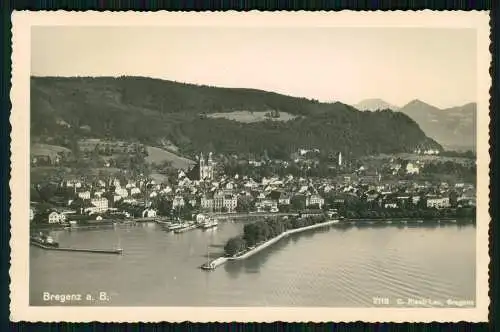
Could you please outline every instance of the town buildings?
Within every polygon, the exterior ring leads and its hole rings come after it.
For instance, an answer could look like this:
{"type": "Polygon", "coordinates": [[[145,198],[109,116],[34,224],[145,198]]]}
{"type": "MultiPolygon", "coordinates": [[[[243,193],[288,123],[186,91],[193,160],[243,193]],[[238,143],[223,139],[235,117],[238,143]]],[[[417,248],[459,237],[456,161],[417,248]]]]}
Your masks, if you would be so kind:
{"type": "Polygon", "coordinates": [[[319,210],[320,209],[322,208],[324,204],[324,200],[320,195],[316,194],[306,195],[306,201],[305,206],[307,207],[314,206],[318,206],[319,210]]]}
{"type": "Polygon", "coordinates": [[[107,211],[109,206],[108,207],[109,203],[107,198],[102,197],[100,198],[94,198],[90,200],[90,202],[91,206],[84,209],[84,211],[90,214],[93,214],[107,211]]]}
{"type": "Polygon", "coordinates": [[[446,208],[450,207],[450,201],[449,197],[428,197],[427,200],[427,207],[431,208],[435,208],[439,209],[446,208]]]}
{"type": "MultiPolygon", "coordinates": [[[[165,182],[156,182],[145,176],[136,176],[104,177],[88,181],[84,177],[64,179],[58,183],[68,197],[65,201],[84,201],[83,207],[77,209],[79,213],[96,216],[116,207],[134,217],[156,217],[159,205],[165,206],[161,213],[181,213],[183,209],[191,209],[197,212],[225,212],[248,211],[269,212],[323,209],[347,207],[352,201],[361,202],[374,209],[403,209],[409,207],[444,209],[452,206],[451,193],[455,192],[460,206],[475,206],[475,186],[462,180],[456,183],[443,181],[436,183],[418,180],[418,176],[423,168],[421,161],[404,162],[396,158],[380,166],[374,167],[359,165],[349,170],[347,166],[338,169],[340,174],[333,176],[309,176],[305,173],[286,174],[281,171],[288,164],[270,160],[250,164],[250,158],[246,161],[251,171],[246,174],[223,174],[223,165],[216,171],[214,157],[211,152],[206,160],[201,153],[195,169],[195,177],[190,178],[190,171],[180,171],[165,182]],[[260,176],[257,168],[273,166],[274,171],[260,176]],[[242,210],[237,209],[241,202],[242,210]]],[[[57,223],[65,219],[60,212],[43,217],[49,223],[57,223]]],[[[309,162],[308,157],[316,152],[312,150],[301,156],[300,163],[309,162]]],[[[339,152],[336,159],[329,157],[333,165],[344,163],[339,152]]],[[[30,219],[34,219],[37,212],[30,212],[30,219]]],[[[314,165],[312,161],[307,165],[314,165]]]]}

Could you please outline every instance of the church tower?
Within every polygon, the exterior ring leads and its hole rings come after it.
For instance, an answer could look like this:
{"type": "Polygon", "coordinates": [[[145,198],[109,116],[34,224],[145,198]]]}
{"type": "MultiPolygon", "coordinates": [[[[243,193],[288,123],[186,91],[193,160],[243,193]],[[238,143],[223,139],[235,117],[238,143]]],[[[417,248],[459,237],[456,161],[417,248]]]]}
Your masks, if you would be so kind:
{"type": "Polygon", "coordinates": [[[207,174],[208,172],[207,176],[209,179],[213,179],[214,167],[214,165],[212,157],[212,152],[210,152],[208,157],[207,174]]]}
{"type": "Polygon", "coordinates": [[[205,176],[205,163],[203,153],[200,153],[199,162],[199,176],[200,180],[203,180],[205,176]]]}

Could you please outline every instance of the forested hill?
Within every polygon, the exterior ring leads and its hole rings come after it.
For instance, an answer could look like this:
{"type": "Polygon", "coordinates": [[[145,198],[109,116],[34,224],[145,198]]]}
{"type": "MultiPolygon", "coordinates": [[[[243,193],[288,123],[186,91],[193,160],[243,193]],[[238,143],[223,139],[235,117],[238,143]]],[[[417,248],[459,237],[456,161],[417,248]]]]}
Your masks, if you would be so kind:
{"type": "Polygon", "coordinates": [[[135,139],[154,145],[166,140],[174,143],[186,154],[201,151],[213,151],[225,153],[262,153],[265,149],[269,156],[281,157],[298,148],[313,147],[326,151],[342,151],[358,155],[381,152],[387,153],[409,151],[418,146],[441,148],[436,142],[426,137],[416,123],[404,114],[390,111],[362,112],[342,103],[320,103],[314,100],[292,97],[259,90],[208,87],[140,77],[111,77],[81,78],[31,77],[31,133],[33,137],[53,137],[57,141],[66,141],[75,137],[104,137],[122,139],[135,139]],[[256,112],[276,112],[262,121],[247,122],[224,117],[224,115],[243,111],[252,114],[256,112]],[[280,121],[280,113],[288,115],[287,121],[280,121]],[[217,112],[218,118],[210,116],[217,112]]]}

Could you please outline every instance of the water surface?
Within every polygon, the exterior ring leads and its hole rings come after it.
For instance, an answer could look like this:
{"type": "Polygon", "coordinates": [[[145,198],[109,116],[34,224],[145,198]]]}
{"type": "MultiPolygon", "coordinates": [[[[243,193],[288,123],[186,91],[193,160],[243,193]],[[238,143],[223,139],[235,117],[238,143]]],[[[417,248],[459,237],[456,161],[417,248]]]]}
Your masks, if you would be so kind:
{"type": "Polygon", "coordinates": [[[112,248],[118,245],[124,249],[124,255],[111,255],[47,251],[30,246],[30,305],[101,305],[124,306],[315,306],[360,307],[374,306],[374,297],[389,298],[389,306],[395,306],[398,299],[408,306],[407,299],[420,299],[438,301],[432,304],[425,302],[416,306],[433,306],[445,304],[449,299],[475,301],[475,226],[366,227],[326,228],[293,235],[245,260],[230,262],[211,272],[202,271],[198,267],[221,252],[227,239],[241,233],[244,222],[224,222],[216,229],[206,231],[196,230],[180,234],[166,233],[161,226],[152,223],[93,230],[61,231],[52,232],[62,246],[81,248],[112,248]],[[97,294],[105,291],[110,300],[99,302],[43,301],[43,291],[55,294],[97,294]]]}

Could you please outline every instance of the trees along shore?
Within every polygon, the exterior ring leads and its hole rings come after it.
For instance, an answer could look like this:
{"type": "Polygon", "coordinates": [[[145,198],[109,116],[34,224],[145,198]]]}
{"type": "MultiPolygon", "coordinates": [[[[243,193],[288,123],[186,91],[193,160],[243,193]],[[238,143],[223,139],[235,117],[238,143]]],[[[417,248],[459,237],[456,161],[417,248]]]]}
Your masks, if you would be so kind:
{"type": "Polygon", "coordinates": [[[373,210],[368,209],[348,210],[341,214],[348,219],[397,219],[401,218],[410,219],[423,219],[450,218],[470,218],[475,219],[476,215],[476,207],[462,207],[460,208],[451,208],[439,209],[435,208],[419,209],[408,209],[392,208],[373,210]]]}
{"type": "Polygon", "coordinates": [[[244,226],[243,235],[230,238],[227,242],[224,248],[225,254],[228,256],[233,256],[259,244],[280,235],[286,231],[296,229],[321,223],[326,221],[326,216],[322,215],[321,216],[317,216],[301,218],[296,216],[292,216],[287,218],[264,220],[249,224],[244,226]]]}

